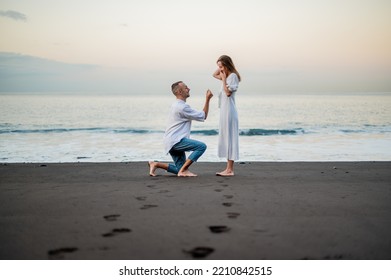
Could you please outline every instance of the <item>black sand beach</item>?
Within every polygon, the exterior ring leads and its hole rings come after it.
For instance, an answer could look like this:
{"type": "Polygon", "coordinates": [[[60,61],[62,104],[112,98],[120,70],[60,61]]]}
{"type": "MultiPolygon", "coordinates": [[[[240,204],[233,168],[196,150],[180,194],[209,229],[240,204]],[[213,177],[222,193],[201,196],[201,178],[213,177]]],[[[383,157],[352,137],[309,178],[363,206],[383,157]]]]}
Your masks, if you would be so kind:
{"type": "Polygon", "coordinates": [[[231,178],[217,177],[214,173],[225,167],[225,163],[196,163],[191,170],[200,176],[193,178],[178,178],[162,172],[158,177],[149,177],[147,162],[123,163],[15,164],[0,165],[0,259],[99,259],[103,260],[114,259],[271,259],[275,260],[316,259],[391,259],[391,162],[337,162],[277,163],[248,162],[235,165],[236,176],[231,178]]]}

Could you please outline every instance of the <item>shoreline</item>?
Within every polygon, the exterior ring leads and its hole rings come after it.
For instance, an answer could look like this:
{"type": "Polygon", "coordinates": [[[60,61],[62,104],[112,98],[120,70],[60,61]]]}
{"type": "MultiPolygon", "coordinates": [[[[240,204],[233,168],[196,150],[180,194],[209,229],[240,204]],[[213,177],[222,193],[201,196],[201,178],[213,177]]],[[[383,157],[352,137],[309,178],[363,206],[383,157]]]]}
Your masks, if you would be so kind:
{"type": "Polygon", "coordinates": [[[170,260],[177,259],[263,259],[282,260],[319,259],[391,259],[391,161],[339,162],[241,162],[235,163],[235,177],[217,177],[214,173],[225,167],[225,162],[198,162],[192,165],[191,171],[199,175],[195,178],[182,178],[160,171],[157,177],[148,176],[149,169],[146,162],[107,163],[0,163],[0,239],[0,259],[108,259],[170,260]]]}
{"type": "MultiPolygon", "coordinates": [[[[166,163],[173,163],[171,159],[167,158],[169,160],[145,160],[123,161],[61,161],[57,162],[47,161],[37,161],[15,162],[0,162],[0,166],[3,165],[5,166],[10,165],[47,165],[70,164],[128,164],[143,164],[152,161],[166,163]]],[[[257,160],[240,160],[235,162],[234,161],[235,166],[245,164],[275,164],[312,163],[319,164],[328,163],[332,164],[333,163],[337,164],[341,163],[345,164],[354,163],[391,163],[391,160],[343,160],[339,161],[333,160],[324,160],[326,161],[312,160],[267,160],[263,161],[257,160]]],[[[202,161],[202,159],[192,165],[193,167],[199,164],[222,164],[222,165],[226,164],[226,159],[221,159],[221,161],[202,161]]]]}

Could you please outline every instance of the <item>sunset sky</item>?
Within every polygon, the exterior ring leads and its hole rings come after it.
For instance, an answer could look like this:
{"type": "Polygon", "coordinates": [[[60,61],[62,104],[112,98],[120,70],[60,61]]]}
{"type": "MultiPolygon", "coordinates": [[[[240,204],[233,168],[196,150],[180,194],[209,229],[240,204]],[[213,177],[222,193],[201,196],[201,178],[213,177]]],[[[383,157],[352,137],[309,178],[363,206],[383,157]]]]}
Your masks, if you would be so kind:
{"type": "MultiPolygon", "coordinates": [[[[243,78],[241,89],[248,92],[324,92],[391,91],[391,0],[300,0],[294,1],[273,0],[211,1],[147,0],[143,1],[125,0],[0,0],[0,52],[27,55],[69,64],[100,66],[99,71],[84,77],[91,80],[106,79],[109,88],[127,91],[134,89],[155,92],[177,80],[185,80],[194,91],[219,87],[211,76],[216,67],[216,59],[223,53],[231,56],[243,78]]],[[[7,62],[3,58],[0,62],[1,74],[8,77],[7,62]]],[[[36,75],[43,75],[38,69],[36,75]]]]}

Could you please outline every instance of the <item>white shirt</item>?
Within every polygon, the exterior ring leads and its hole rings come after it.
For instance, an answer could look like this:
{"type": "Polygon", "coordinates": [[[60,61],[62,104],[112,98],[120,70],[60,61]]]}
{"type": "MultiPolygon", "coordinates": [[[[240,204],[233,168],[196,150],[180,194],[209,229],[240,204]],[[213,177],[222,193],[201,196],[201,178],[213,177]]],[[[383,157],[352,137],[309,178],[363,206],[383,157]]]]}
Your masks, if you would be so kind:
{"type": "Polygon", "coordinates": [[[205,121],[205,112],[192,109],[192,108],[182,100],[178,99],[172,105],[164,138],[165,152],[168,153],[174,145],[181,141],[184,138],[189,138],[191,129],[191,120],[201,121],[205,121]]]}

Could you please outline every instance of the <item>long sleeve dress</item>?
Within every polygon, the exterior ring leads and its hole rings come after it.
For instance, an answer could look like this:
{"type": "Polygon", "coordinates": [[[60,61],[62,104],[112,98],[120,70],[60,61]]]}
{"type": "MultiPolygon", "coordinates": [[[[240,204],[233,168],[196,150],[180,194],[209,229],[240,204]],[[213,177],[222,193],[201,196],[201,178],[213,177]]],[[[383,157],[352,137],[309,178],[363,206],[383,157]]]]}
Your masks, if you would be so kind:
{"type": "Polygon", "coordinates": [[[220,115],[219,126],[218,149],[218,155],[220,158],[224,158],[235,161],[239,159],[239,126],[238,115],[235,102],[235,96],[239,85],[239,81],[238,77],[235,73],[231,73],[226,79],[227,87],[233,93],[228,97],[226,94],[223,85],[219,96],[220,115]]]}

